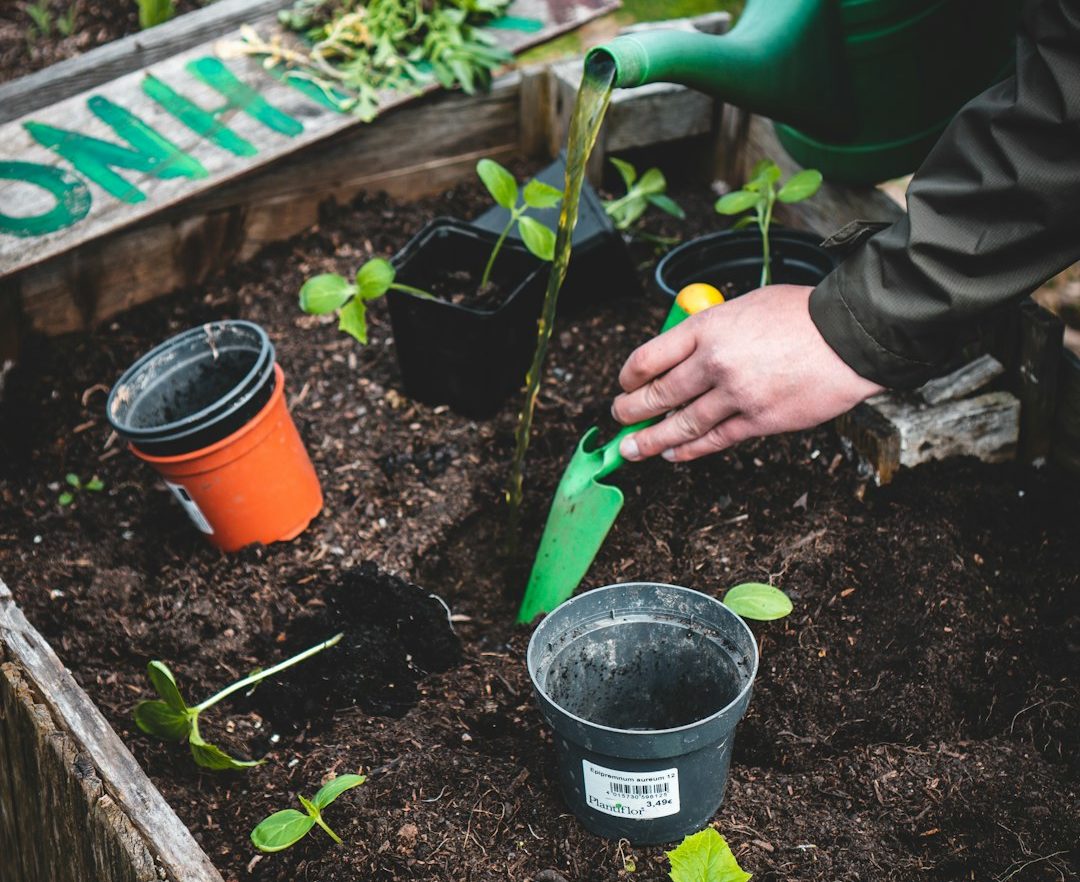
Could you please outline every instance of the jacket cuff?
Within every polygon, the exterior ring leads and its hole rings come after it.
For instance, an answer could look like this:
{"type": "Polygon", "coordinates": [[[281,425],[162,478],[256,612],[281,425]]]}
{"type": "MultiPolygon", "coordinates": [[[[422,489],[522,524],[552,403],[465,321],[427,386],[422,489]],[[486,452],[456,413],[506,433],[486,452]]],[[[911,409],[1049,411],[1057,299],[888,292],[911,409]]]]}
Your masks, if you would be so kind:
{"type": "Polygon", "coordinates": [[[808,304],[811,318],[828,345],[859,375],[880,385],[894,389],[909,389],[918,387],[939,372],[934,365],[913,360],[888,350],[869,332],[843,294],[843,265],[822,281],[811,294],[808,304]]]}

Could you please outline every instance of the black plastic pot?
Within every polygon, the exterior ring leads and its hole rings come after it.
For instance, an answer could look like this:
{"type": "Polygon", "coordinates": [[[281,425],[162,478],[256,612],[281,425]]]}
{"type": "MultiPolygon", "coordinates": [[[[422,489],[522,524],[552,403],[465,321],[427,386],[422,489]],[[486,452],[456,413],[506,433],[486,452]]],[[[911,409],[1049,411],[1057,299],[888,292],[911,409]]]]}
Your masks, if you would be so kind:
{"type": "Polygon", "coordinates": [[[137,360],[120,378],[110,392],[105,410],[109,421],[117,433],[145,453],[157,456],[179,455],[206,447],[242,428],[269,400],[274,388],[275,350],[264,329],[253,323],[236,319],[209,323],[174,336],[137,360]]]}
{"type": "Polygon", "coordinates": [[[555,731],[559,778],[566,803],[587,829],[602,836],[644,844],[673,842],[704,827],[722,802],[730,764],[735,727],[747,708],[758,663],[756,640],[746,624],[722,603],[695,590],[654,583],[626,583],[589,591],[560,605],[539,624],[530,641],[526,660],[541,711],[555,731]]]}
{"type": "MultiPolygon", "coordinates": [[[[662,292],[673,297],[687,284],[698,282],[709,283],[722,290],[725,284],[731,284],[739,295],[760,286],[762,259],[761,236],[755,228],[735,231],[725,230],[686,242],[670,251],[658,264],[655,273],[655,283],[662,292]]],[[[773,284],[816,285],[837,266],[837,259],[819,245],[821,238],[813,233],[773,228],[769,236],[773,284]]]]}
{"type": "MultiPolygon", "coordinates": [[[[533,353],[549,265],[538,260],[524,248],[507,242],[498,255],[491,278],[507,295],[496,309],[482,309],[440,300],[429,300],[392,289],[387,295],[397,355],[406,394],[422,403],[448,405],[456,412],[473,419],[492,416],[509,395],[520,389],[533,353]]],[[[428,291],[439,277],[463,271],[479,276],[497,239],[495,234],[449,217],[432,220],[393,258],[398,281],[428,291]]]]}
{"type": "MultiPolygon", "coordinates": [[[[625,241],[605,211],[601,200],[586,180],[582,187],[578,219],[572,238],[572,250],[566,278],[559,296],[559,311],[570,313],[604,300],[641,294],[641,286],[625,241]]],[[[496,205],[474,221],[476,226],[498,234],[504,229],[509,217],[509,210],[496,205]]],[[[565,154],[560,154],[558,159],[535,176],[539,180],[562,191],[565,181],[565,154]]],[[[559,206],[547,209],[527,209],[526,214],[553,229],[557,227],[560,210],[559,206]]],[[[507,238],[521,242],[516,225],[507,238]]]]}

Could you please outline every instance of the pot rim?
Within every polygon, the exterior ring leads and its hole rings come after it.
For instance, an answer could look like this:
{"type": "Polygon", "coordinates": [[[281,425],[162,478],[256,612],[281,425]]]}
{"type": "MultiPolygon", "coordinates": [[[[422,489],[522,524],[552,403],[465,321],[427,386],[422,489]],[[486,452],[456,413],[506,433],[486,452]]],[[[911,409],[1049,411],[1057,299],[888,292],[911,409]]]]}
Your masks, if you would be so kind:
{"type": "MultiPolygon", "coordinates": [[[[719,600],[696,589],[660,582],[637,581],[607,585],[576,595],[565,601],[549,613],[535,629],[530,639],[526,654],[528,673],[538,695],[561,715],[581,727],[622,737],[654,738],[660,736],[676,735],[715,723],[741,704],[747,702],[758,672],[760,659],[756,637],[745,621],[719,600]],[[541,637],[545,625],[561,610],[589,595],[638,586],[669,589],[696,599],[703,599],[722,608],[723,614],[733,617],[744,632],[752,649],[751,670],[746,681],[731,701],[707,716],[682,726],[644,730],[618,728],[594,722],[570,712],[552,698],[546,688],[538,680],[537,662],[543,653],[538,649],[541,637]]],[[[598,616],[578,623],[577,628],[601,620],[598,616]]],[[[690,628],[694,626],[692,614],[689,621],[690,628]]],[[[609,609],[614,614],[615,607],[609,609]]]]}

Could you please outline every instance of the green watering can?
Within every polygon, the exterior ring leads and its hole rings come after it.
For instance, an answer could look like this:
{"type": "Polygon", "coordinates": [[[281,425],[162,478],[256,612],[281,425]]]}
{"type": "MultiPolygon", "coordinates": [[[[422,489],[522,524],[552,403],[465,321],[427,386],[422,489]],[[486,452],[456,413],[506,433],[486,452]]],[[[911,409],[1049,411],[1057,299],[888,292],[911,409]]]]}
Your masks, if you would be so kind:
{"type": "Polygon", "coordinates": [[[691,31],[658,30],[623,36],[590,51],[585,64],[615,63],[615,87],[630,88],[659,80],[684,84],[774,120],[781,144],[800,165],[817,168],[829,179],[850,184],[871,184],[915,171],[957,109],[1011,70],[1020,0],[748,0],[742,14],[729,34],[717,36],[691,31]]]}

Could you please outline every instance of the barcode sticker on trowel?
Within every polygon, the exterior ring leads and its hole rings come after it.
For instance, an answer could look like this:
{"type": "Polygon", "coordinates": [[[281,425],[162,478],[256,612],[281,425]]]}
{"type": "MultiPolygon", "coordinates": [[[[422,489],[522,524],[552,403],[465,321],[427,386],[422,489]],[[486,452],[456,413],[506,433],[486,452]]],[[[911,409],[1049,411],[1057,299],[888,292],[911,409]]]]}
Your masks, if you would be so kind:
{"type": "Polygon", "coordinates": [[[613,816],[641,819],[652,819],[677,814],[680,809],[678,772],[676,768],[646,772],[629,772],[610,769],[582,760],[583,778],[586,801],[591,808],[613,816]]]}

